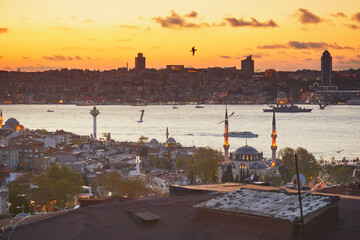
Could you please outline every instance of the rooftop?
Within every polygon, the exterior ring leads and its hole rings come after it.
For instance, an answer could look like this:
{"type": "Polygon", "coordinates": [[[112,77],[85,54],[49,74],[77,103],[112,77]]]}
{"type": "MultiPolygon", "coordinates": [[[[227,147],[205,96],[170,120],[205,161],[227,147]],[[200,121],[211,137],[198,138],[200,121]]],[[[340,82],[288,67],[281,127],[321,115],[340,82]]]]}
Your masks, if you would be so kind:
{"type": "MultiPolygon", "coordinates": [[[[228,193],[224,195],[207,201],[196,205],[195,208],[207,209],[225,212],[265,217],[276,218],[284,220],[288,220],[292,222],[300,217],[299,204],[298,195],[286,192],[274,191],[268,191],[249,189],[241,189],[234,192],[228,193]]],[[[304,217],[322,208],[340,201],[338,197],[330,196],[303,194],[302,197],[302,204],[304,217]]]]}

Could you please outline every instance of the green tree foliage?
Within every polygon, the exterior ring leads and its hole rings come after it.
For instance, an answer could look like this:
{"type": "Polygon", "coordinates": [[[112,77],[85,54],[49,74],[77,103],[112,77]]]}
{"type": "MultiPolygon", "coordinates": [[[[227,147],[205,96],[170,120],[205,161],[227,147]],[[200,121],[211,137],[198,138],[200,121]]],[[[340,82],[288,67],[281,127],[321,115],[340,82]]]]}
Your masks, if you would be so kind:
{"type": "Polygon", "coordinates": [[[139,179],[124,179],[118,174],[114,173],[110,173],[104,175],[98,176],[94,184],[95,189],[96,188],[101,187],[102,191],[106,193],[110,192],[115,196],[125,196],[131,198],[138,198],[138,197],[146,195],[152,192],[150,189],[146,188],[143,182],[139,179]]]}
{"type": "Polygon", "coordinates": [[[30,212],[30,203],[28,199],[27,199],[25,195],[21,195],[19,192],[15,191],[11,191],[9,194],[9,204],[10,202],[9,213],[10,215],[14,216],[19,213],[23,212],[28,213],[30,212]]]}
{"type": "Polygon", "coordinates": [[[327,166],[323,166],[320,172],[321,178],[321,180],[330,184],[344,184],[349,183],[354,181],[353,173],[354,169],[352,166],[336,165],[325,165],[327,166]]]}
{"type": "Polygon", "coordinates": [[[282,178],[280,175],[270,174],[269,174],[264,176],[264,181],[265,183],[269,183],[269,185],[275,187],[279,187],[282,183],[282,178]]]}
{"type": "Polygon", "coordinates": [[[208,183],[217,182],[217,169],[219,164],[223,158],[222,154],[218,151],[217,151],[208,147],[206,148],[197,148],[195,154],[188,157],[186,163],[187,171],[187,175],[189,179],[192,184],[199,180],[203,183],[208,183]]]}
{"type": "Polygon", "coordinates": [[[14,208],[20,204],[24,199],[28,202],[33,202],[32,208],[38,211],[47,211],[52,210],[53,207],[72,207],[75,203],[76,197],[84,183],[81,174],[73,171],[64,166],[60,168],[55,164],[40,175],[36,176],[31,173],[27,173],[17,179],[9,184],[9,194],[13,197],[9,201],[14,208]],[[21,196],[22,198],[18,198],[15,196],[21,196]]]}
{"type": "Polygon", "coordinates": [[[278,168],[285,181],[288,182],[292,180],[292,178],[296,173],[295,160],[294,155],[297,154],[299,172],[305,176],[307,182],[312,179],[319,169],[319,165],[316,163],[314,155],[308,152],[306,149],[299,147],[295,150],[289,147],[281,149],[279,153],[281,157],[281,166],[278,168]]]}

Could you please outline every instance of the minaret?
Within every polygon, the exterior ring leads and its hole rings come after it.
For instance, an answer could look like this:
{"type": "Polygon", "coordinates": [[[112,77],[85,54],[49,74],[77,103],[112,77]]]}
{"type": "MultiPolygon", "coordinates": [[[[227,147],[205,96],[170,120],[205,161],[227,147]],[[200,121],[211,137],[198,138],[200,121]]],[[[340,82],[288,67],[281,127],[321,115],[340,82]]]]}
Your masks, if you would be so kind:
{"type": "Polygon", "coordinates": [[[277,136],[276,132],[276,128],[275,113],[275,109],[273,112],[272,130],[271,139],[272,137],[272,143],[271,147],[272,153],[272,162],[271,167],[274,167],[276,162],[276,152],[277,148],[276,141],[277,136]]]}
{"type": "Polygon", "coordinates": [[[3,118],[2,114],[2,110],[1,108],[0,117],[0,130],[2,128],[3,124],[3,118]]]}
{"type": "Polygon", "coordinates": [[[97,124],[96,123],[96,119],[97,115],[101,114],[100,113],[99,110],[97,110],[95,106],[94,106],[92,110],[91,109],[90,113],[93,117],[93,138],[96,139],[97,137],[96,132],[96,128],[97,124]]]}
{"type": "Polygon", "coordinates": [[[166,133],[166,140],[167,142],[169,135],[168,128],[167,126],[166,133]]]}
{"type": "Polygon", "coordinates": [[[224,153],[225,157],[224,159],[225,163],[229,164],[229,153],[228,153],[230,145],[229,146],[229,142],[228,138],[229,140],[228,123],[228,119],[227,108],[226,106],[225,119],[225,124],[224,141],[224,153]]]}
{"type": "Polygon", "coordinates": [[[139,175],[140,173],[140,166],[141,162],[140,157],[138,152],[137,151],[135,163],[136,163],[136,170],[139,175]]]}

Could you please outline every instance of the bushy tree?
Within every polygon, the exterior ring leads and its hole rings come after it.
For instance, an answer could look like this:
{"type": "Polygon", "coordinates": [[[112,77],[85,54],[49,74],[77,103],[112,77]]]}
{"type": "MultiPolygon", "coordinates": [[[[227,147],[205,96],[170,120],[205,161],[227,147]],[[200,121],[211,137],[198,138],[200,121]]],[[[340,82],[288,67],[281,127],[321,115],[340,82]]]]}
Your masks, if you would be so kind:
{"type": "Polygon", "coordinates": [[[81,187],[84,183],[81,174],[70,170],[70,169],[64,166],[60,168],[55,164],[40,175],[36,176],[31,173],[27,173],[17,179],[9,184],[9,194],[13,197],[9,201],[12,206],[16,206],[23,201],[34,202],[32,206],[35,210],[42,211],[50,211],[54,207],[70,207],[74,205],[76,196],[80,191],[81,187]],[[20,195],[22,198],[15,197],[20,195]]]}
{"type": "Polygon", "coordinates": [[[289,147],[281,149],[279,153],[281,157],[281,165],[278,169],[286,182],[289,182],[296,173],[295,158],[294,159],[295,152],[297,155],[299,172],[305,176],[307,183],[313,177],[315,176],[319,169],[319,165],[316,163],[314,155],[310,153],[305,149],[301,147],[299,147],[295,150],[289,147]]]}
{"type": "Polygon", "coordinates": [[[147,195],[147,194],[152,192],[150,189],[146,188],[144,183],[140,179],[134,178],[136,179],[124,179],[118,174],[114,173],[111,173],[99,176],[98,176],[94,184],[94,187],[101,187],[104,192],[110,192],[115,196],[125,196],[131,198],[137,198],[140,196],[147,195]]]}
{"type": "Polygon", "coordinates": [[[323,166],[320,172],[321,180],[324,182],[331,184],[344,184],[349,183],[354,181],[355,179],[353,175],[354,168],[352,166],[336,165],[325,165],[327,166],[323,166]]]}
{"type": "Polygon", "coordinates": [[[187,170],[187,175],[191,183],[195,183],[195,180],[198,179],[203,183],[208,183],[217,182],[217,169],[219,165],[223,158],[222,154],[218,151],[217,151],[208,147],[206,148],[200,148],[196,149],[196,151],[194,155],[188,157],[186,162],[187,170]]]}

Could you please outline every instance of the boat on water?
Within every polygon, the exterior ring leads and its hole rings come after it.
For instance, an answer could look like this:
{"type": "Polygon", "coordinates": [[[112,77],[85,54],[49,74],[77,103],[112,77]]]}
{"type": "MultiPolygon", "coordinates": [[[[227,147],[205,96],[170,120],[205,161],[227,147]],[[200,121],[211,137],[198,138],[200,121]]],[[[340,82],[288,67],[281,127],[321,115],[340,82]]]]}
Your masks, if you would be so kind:
{"type": "Polygon", "coordinates": [[[197,105],[197,106],[194,107],[196,108],[204,108],[204,106],[197,105]]]}
{"type": "Polygon", "coordinates": [[[282,105],[270,106],[270,108],[268,109],[263,109],[264,112],[274,112],[272,111],[279,112],[287,112],[291,113],[302,112],[311,112],[312,110],[313,109],[306,108],[302,108],[293,104],[289,105],[291,106],[286,105],[282,105]]]}
{"type": "Polygon", "coordinates": [[[258,134],[255,134],[251,132],[245,131],[241,132],[229,132],[229,136],[232,137],[248,138],[257,138],[258,136],[258,134]]]}
{"type": "Polygon", "coordinates": [[[173,106],[173,109],[179,109],[179,107],[173,106]]]}
{"type": "Polygon", "coordinates": [[[47,112],[54,112],[54,110],[47,110],[47,112]]]}
{"type": "Polygon", "coordinates": [[[287,96],[285,92],[281,91],[282,92],[279,92],[275,101],[268,104],[269,108],[267,109],[263,109],[264,112],[285,112],[289,113],[306,112],[311,112],[312,110],[313,109],[302,108],[298,106],[294,105],[292,97],[292,91],[290,91],[290,99],[287,98],[287,96]]]}

